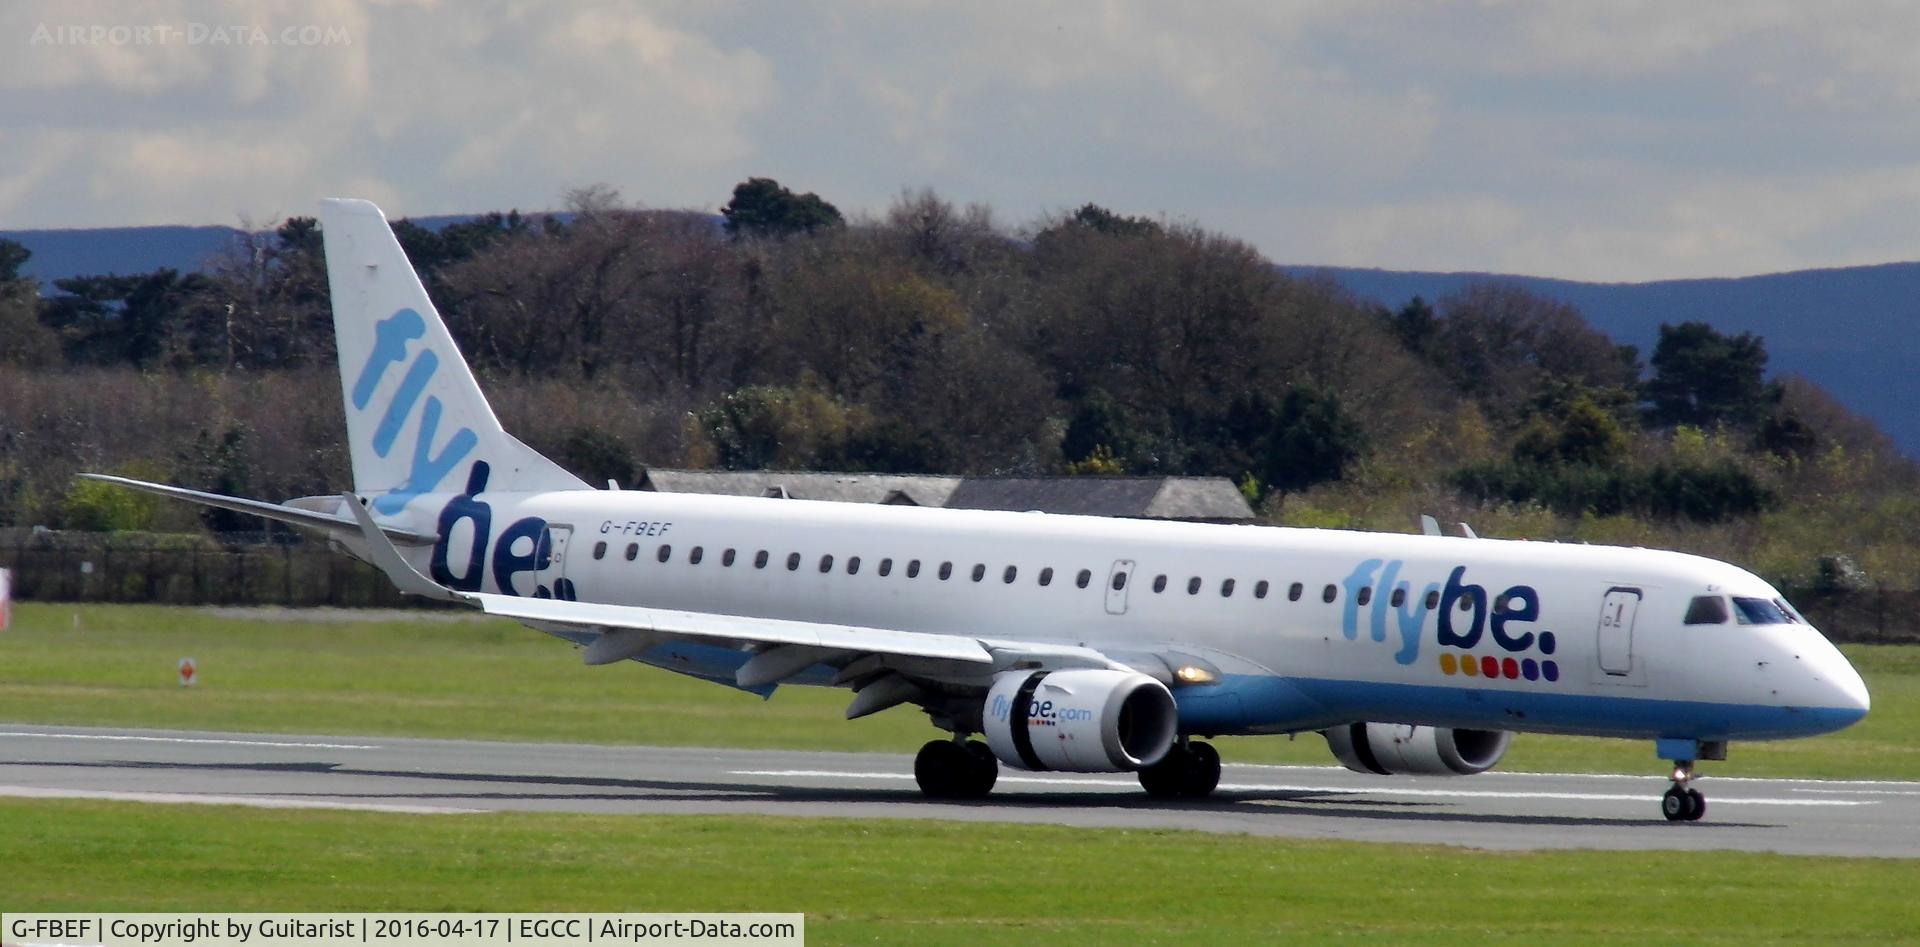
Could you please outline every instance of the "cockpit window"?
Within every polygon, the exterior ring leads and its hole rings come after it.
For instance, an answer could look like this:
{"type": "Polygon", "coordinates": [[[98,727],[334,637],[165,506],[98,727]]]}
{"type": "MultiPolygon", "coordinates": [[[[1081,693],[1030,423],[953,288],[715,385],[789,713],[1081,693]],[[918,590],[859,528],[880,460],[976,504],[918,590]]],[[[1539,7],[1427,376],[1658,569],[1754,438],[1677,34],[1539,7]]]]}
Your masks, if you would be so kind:
{"type": "Polygon", "coordinates": [[[1774,604],[1778,606],[1791,623],[1806,623],[1805,617],[1799,614],[1790,604],[1783,599],[1774,599],[1774,604]]]}
{"type": "Polygon", "coordinates": [[[1771,624],[1788,624],[1793,622],[1775,603],[1760,598],[1734,597],[1732,601],[1736,611],[1736,618],[1740,624],[1766,625],[1771,624]]]}
{"type": "Polygon", "coordinates": [[[1729,616],[1725,599],[1716,595],[1697,596],[1691,601],[1684,620],[1686,625],[1722,624],[1726,622],[1729,616]]]}

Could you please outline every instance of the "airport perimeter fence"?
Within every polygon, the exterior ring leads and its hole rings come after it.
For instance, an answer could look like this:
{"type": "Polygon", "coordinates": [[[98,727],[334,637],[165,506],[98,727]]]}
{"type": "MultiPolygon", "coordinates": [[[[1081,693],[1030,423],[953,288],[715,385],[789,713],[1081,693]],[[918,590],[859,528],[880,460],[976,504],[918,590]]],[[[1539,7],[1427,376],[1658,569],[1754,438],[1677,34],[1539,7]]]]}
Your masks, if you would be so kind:
{"type": "MultiPolygon", "coordinates": [[[[229,533],[210,537],[53,531],[0,530],[0,567],[14,570],[13,593],[16,600],[169,604],[435,608],[444,604],[397,593],[381,572],[293,532],[229,533]]],[[[1920,590],[1874,587],[1850,589],[1787,588],[1782,591],[1806,617],[1836,641],[1866,643],[1920,643],[1920,590]]]]}
{"type": "Polygon", "coordinates": [[[220,534],[212,537],[138,534],[9,531],[0,534],[0,566],[13,570],[13,597],[22,601],[96,602],[201,605],[255,605],[405,608],[442,606],[438,603],[399,594],[385,577],[370,566],[291,533],[220,534]]]}

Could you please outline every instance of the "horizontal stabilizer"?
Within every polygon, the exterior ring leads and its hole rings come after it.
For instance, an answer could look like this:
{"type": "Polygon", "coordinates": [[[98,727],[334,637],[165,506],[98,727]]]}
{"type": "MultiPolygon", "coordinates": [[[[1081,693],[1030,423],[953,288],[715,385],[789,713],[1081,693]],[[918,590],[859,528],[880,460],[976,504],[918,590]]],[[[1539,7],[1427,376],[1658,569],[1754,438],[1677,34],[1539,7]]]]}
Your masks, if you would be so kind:
{"type": "MultiPolygon", "coordinates": [[[[359,533],[359,527],[354,518],[284,504],[234,497],[109,475],[81,473],[80,478],[113,484],[174,499],[184,500],[202,505],[260,517],[297,526],[329,532],[340,531],[359,533]]],[[[430,545],[437,541],[437,536],[389,526],[376,526],[393,542],[412,546],[430,545]]]]}

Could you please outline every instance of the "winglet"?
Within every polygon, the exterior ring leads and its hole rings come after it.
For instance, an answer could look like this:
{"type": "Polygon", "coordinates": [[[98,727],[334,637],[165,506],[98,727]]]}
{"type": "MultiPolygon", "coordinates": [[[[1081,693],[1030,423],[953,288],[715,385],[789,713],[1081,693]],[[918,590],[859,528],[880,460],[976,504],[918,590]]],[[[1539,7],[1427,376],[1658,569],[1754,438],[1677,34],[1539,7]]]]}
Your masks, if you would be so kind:
{"type": "Polygon", "coordinates": [[[1437,520],[1434,516],[1427,514],[1420,514],[1419,521],[1422,527],[1422,534],[1430,536],[1439,536],[1443,534],[1437,520]]]}
{"type": "Polygon", "coordinates": [[[402,593],[418,595],[436,600],[471,602],[467,598],[434,582],[405,560],[375,522],[362,499],[352,493],[344,493],[341,498],[359,526],[371,564],[383,571],[402,593]]]}

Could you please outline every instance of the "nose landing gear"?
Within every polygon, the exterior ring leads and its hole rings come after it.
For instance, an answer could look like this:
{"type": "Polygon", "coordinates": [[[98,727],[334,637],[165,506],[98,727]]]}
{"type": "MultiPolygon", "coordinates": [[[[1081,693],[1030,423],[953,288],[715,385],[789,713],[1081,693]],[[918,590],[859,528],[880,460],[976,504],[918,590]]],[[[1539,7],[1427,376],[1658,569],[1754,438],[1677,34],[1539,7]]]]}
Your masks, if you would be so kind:
{"type": "Polygon", "coordinates": [[[1703,817],[1707,807],[1705,798],[1698,790],[1691,787],[1694,760],[1677,761],[1672,776],[1672,785],[1663,796],[1661,806],[1663,816],[1669,821],[1697,821],[1703,817]]]}

